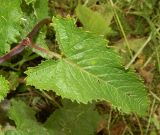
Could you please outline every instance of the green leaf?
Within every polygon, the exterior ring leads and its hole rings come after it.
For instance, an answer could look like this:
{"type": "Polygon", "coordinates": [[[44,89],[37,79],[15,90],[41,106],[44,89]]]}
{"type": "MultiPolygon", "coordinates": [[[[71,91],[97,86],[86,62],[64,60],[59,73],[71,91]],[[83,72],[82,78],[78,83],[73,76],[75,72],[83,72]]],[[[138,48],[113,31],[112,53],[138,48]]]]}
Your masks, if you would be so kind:
{"type": "Polygon", "coordinates": [[[3,100],[9,91],[10,90],[9,87],[9,83],[1,74],[0,76],[0,101],[3,100]]]}
{"type": "MultiPolygon", "coordinates": [[[[35,24],[42,19],[48,17],[48,1],[46,0],[26,0],[27,5],[28,4],[32,3],[33,4],[34,12],[35,15],[33,15],[31,9],[27,14],[24,10],[24,13],[22,13],[21,8],[21,0],[11,0],[13,1],[7,0],[0,0],[1,5],[0,12],[0,27],[1,25],[0,32],[0,55],[2,55],[9,51],[10,49],[10,45],[14,42],[18,42],[16,38],[19,37],[24,38],[28,32],[30,32],[35,24]]],[[[28,7],[25,8],[29,8],[29,5],[28,7]]]]}
{"type": "Polygon", "coordinates": [[[20,6],[21,2],[21,0],[0,0],[0,5],[1,3],[0,10],[0,42],[0,55],[2,55],[9,51],[10,49],[10,44],[17,41],[16,36],[17,38],[20,34],[19,31],[21,20],[22,14],[20,6]]]}
{"type": "Polygon", "coordinates": [[[84,26],[84,28],[97,34],[102,35],[109,35],[111,32],[111,28],[109,26],[111,22],[112,16],[113,18],[113,14],[112,12],[108,12],[111,14],[108,14],[108,18],[106,20],[101,14],[86,7],[81,5],[78,5],[76,9],[76,14],[84,26]]]}
{"type": "Polygon", "coordinates": [[[36,15],[38,21],[40,21],[40,20],[45,18],[48,17],[48,0],[36,0],[33,6],[35,15],[36,15]]]}
{"type": "MultiPolygon", "coordinates": [[[[34,12],[33,12],[36,17],[37,21],[39,21],[44,18],[48,17],[48,0],[25,0],[25,1],[28,6],[29,9],[30,3],[32,7],[34,12]]],[[[31,11],[29,12],[31,13],[31,11]]],[[[31,15],[33,14],[29,14],[31,15]]]]}
{"type": "Polygon", "coordinates": [[[9,115],[8,113],[10,119],[14,120],[14,121],[16,125],[16,131],[14,131],[16,134],[21,135],[49,135],[48,131],[43,126],[37,122],[36,121],[35,117],[33,116],[35,116],[35,112],[23,102],[21,101],[17,101],[13,100],[12,103],[12,105],[9,111],[9,115]]]}
{"type": "Polygon", "coordinates": [[[16,90],[16,89],[19,84],[18,80],[19,76],[17,72],[9,71],[0,70],[0,76],[1,74],[4,78],[5,77],[6,80],[8,80],[10,88],[9,86],[10,91],[11,90],[16,90]]]}
{"type": "Polygon", "coordinates": [[[59,61],[49,60],[44,62],[38,66],[33,68],[29,68],[26,72],[27,76],[26,80],[28,85],[32,85],[39,89],[44,90],[53,90],[64,98],[69,98],[69,99],[84,103],[90,102],[93,100],[105,100],[111,103],[115,107],[127,113],[132,112],[136,112],[140,114],[145,114],[146,110],[148,106],[147,94],[143,84],[136,75],[133,71],[127,70],[129,71],[124,70],[121,62],[121,58],[110,48],[106,47],[107,43],[102,37],[88,32],[83,31],[82,29],[76,28],[72,19],[68,19],[54,18],[54,26],[56,33],[57,40],[60,46],[61,52],[66,57],[58,60],[59,61]]]}
{"type": "Polygon", "coordinates": [[[18,80],[19,76],[17,72],[10,71],[9,74],[10,75],[6,78],[9,82],[10,89],[15,90],[16,90],[17,86],[19,85],[19,81],[18,80]]]}
{"type": "Polygon", "coordinates": [[[45,124],[45,127],[50,130],[50,134],[63,135],[93,135],[96,130],[97,125],[101,118],[100,118],[99,114],[95,111],[94,110],[94,106],[89,104],[90,105],[86,105],[74,103],[66,101],[63,105],[64,105],[64,107],[60,109],[57,109],[49,118],[45,124]]]}
{"type": "Polygon", "coordinates": [[[31,1],[26,1],[27,4],[28,2],[32,5],[31,6],[29,5],[25,5],[24,3],[23,7],[24,6],[23,8],[24,12],[24,16],[22,22],[23,20],[23,29],[21,31],[21,37],[24,38],[32,29],[37,23],[43,19],[48,17],[48,1],[46,0],[29,0],[31,1]]]}

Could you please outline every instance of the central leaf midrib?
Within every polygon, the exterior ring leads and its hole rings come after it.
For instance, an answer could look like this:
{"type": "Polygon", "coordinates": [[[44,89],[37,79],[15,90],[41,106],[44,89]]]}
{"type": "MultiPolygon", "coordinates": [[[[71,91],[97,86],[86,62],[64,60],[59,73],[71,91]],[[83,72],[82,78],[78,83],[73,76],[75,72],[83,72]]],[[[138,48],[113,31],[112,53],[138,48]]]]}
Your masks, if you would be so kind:
{"type": "MultiPolygon", "coordinates": [[[[64,59],[62,58],[63,61],[68,64],[72,66],[77,68],[78,69],[82,72],[86,73],[100,81],[102,81],[102,82],[111,86],[115,89],[118,90],[115,86],[109,83],[109,81],[104,80],[101,78],[100,78],[96,75],[90,72],[89,72],[82,67],[80,66],[76,63],[66,58],[64,59]]],[[[119,92],[121,92],[123,94],[120,90],[119,92]]]]}
{"type": "MultiPolygon", "coordinates": [[[[122,97],[123,95],[130,99],[132,97],[129,98],[123,91],[119,91],[115,86],[109,83],[109,82],[98,77],[94,74],[90,72],[89,72],[82,67],[78,65],[78,64],[73,61],[70,61],[72,60],[65,58],[60,59],[62,60],[67,64],[71,65],[71,66],[76,68],[80,70],[82,72],[88,74],[93,77],[100,81],[101,81],[106,84],[110,86],[114,89],[118,91],[120,95],[120,92],[122,97]]],[[[132,109],[134,108],[130,108],[130,106],[126,105],[131,109],[132,109]]],[[[132,100],[134,100],[133,98],[132,100]]]]}

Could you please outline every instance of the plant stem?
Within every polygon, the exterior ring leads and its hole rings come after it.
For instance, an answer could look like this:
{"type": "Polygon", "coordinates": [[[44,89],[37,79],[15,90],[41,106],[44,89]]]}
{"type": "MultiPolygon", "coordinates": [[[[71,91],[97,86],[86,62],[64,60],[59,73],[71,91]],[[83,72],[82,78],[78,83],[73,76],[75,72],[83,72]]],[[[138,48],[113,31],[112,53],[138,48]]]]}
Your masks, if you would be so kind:
{"type": "Polygon", "coordinates": [[[86,0],[84,4],[82,5],[86,6],[87,6],[87,5],[89,1],[90,0],[86,0]]]}
{"type": "MultiPolygon", "coordinates": [[[[155,54],[156,52],[157,54],[160,48],[160,44],[159,46],[155,48],[155,50],[146,61],[143,65],[142,68],[145,68],[147,65],[151,60],[155,54]]],[[[160,73],[160,59],[158,63],[159,63],[158,66],[159,64],[159,73],[160,73]]],[[[158,55],[159,57],[159,54],[158,55]]],[[[158,59],[158,58],[157,57],[157,59],[158,59]]]]}
{"type": "Polygon", "coordinates": [[[152,35],[151,33],[150,35],[146,41],[137,52],[133,57],[129,63],[125,66],[126,71],[127,70],[135,60],[137,57],[143,50],[148,43],[149,42],[150,42],[152,35]]]}
{"type": "Polygon", "coordinates": [[[131,129],[128,125],[125,118],[124,117],[123,115],[122,119],[123,117],[123,122],[125,123],[127,131],[128,131],[130,135],[134,135],[131,129]]]}
{"type": "Polygon", "coordinates": [[[112,115],[112,108],[109,113],[109,116],[107,126],[108,135],[111,135],[110,130],[111,121],[112,115]]]}
{"type": "Polygon", "coordinates": [[[13,56],[20,53],[24,50],[25,46],[30,46],[28,45],[33,44],[33,37],[37,35],[40,29],[46,24],[46,25],[50,23],[51,23],[51,19],[49,18],[45,18],[47,19],[44,19],[37,23],[30,33],[28,33],[27,37],[25,39],[21,40],[21,42],[8,53],[5,55],[1,57],[0,58],[0,64],[9,59],[13,56]]]}
{"type": "Polygon", "coordinates": [[[110,0],[111,6],[113,7],[113,11],[115,15],[115,17],[119,26],[123,36],[126,43],[126,46],[131,57],[133,57],[133,55],[131,49],[130,49],[128,41],[125,33],[122,25],[120,20],[114,7],[114,4],[112,0],[110,0]]]}
{"type": "Polygon", "coordinates": [[[44,53],[50,57],[51,58],[56,57],[54,58],[61,59],[62,57],[63,56],[59,54],[48,50],[40,47],[36,45],[29,45],[30,47],[40,51],[44,53]]]}
{"type": "Polygon", "coordinates": [[[155,99],[159,101],[160,103],[160,98],[154,93],[151,91],[149,91],[150,93],[154,98],[155,99]]]}
{"type": "Polygon", "coordinates": [[[44,91],[41,92],[48,98],[48,99],[52,101],[55,106],[56,104],[56,107],[61,108],[61,104],[60,106],[59,103],[57,101],[44,91]]]}
{"type": "Polygon", "coordinates": [[[154,97],[153,102],[151,108],[150,114],[148,120],[147,129],[146,127],[145,135],[149,134],[148,133],[149,127],[150,127],[151,117],[154,111],[155,100],[156,100],[154,97]]]}
{"type": "Polygon", "coordinates": [[[138,114],[134,114],[138,124],[140,131],[140,135],[143,135],[143,132],[141,124],[139,119],[137,115],[138,114]]]}
{"type": "Polygon", "coordinates": [[[46,25],[51,23],[52,22],[50,18],[46,18],[42,20],[36,24],[32,30],[27,36],[31,41],[33,41],[33,37],[35,37],[38,33],[41,28],[46,24],[46,25]]]}
{"type": "Polygon", "coordinates": [[[156,50],[155,49],[157,58],[158,70],[160,74],[160,58],[159,53],[157,47],[156,50]]]}
{"type": "Polygon", "coordinates": [[[1,57],[0,58],[0,64],[9,59],[13,56],[17,54],[18,54],[24,50],[25,46],[23,46],[22,42],[19,44],[10,51],[10,52],[5,55],[1,57]]]}

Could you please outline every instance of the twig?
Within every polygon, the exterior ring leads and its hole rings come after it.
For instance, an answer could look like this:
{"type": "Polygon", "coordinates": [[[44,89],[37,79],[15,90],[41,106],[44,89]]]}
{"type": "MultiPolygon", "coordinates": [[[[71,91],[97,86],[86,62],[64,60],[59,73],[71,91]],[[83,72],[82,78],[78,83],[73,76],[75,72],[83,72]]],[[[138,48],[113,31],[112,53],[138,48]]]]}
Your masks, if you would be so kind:
{"type": "Polygon", "coordinates": [[[0,64],[9,59],[13,56],[17,54],[18,54],[23,51],[26,45],[30,44],[30,39],[28,38],[23,39],[16,47],[15,47],[8,53],[5,55],[1,57],[0,58],[0,64]]]}
{"type": "Polygon", "coordinates": [[[159,53],[157,47],[156,50],[155,49],[156,52],[157,60],[158,70],[160,74],[160,58],[159,53]]]}
{"type": "Polygon", "coordinates": [[[138,124],[140,131],[140,135],[143,135],[143,132],[141,124],[139,119],[137,115],[138,114],[134,114],[138,124]]]}
{"type": "Polygon", "coordinates": [[[132,51],[131,50],[129,46],[129,42],[128,41],[125,33],[122,25],[120,20],[114,7],[114,4],[112,0],[110,0],[111,6],[113,7],[113,11],[115,15],[116,20],[118,24],[123,36],[126,43],[126,46],[131,57],[133,57],[132,51]]]}
{"type": "Polygon", "coordinates": [[[151,117],[154,111],[154,107],[156,99],[154,98],[151,108],[150,114],[148,120],[147,129],[146,127],[145,135],[149,134],[148,133],[149,127],[150,127],[151,117]]]}
{"type": "Polygon", "coordinates": [[[61,106],[57,101],[44,91],[41,92],[48,98],[48,99],[52,101],[55,106],[56,104],[56,107],[61,108],[61,106]]]}
{"type": "Polygon", "coordinates": [[[131,129],[127,124],[126,119],[125,120],[124,115],[122,118],[124,123],[125,123],[127,130],[130,134],[130,135],[134,135],[131,129]]]}
{"type": "Polygon", "coordinates": [[[160,102],[160,98],[154,93],[151,91],[149,91],[152,96],[157,100],[160,102]]]}
{"type": "Polygon", "coordinates": [[[15,55],[19,54],[20,53],[24,50],[25,46],[30,46],[28,45],[33,44],[33,37],[37,35],[40,29],[46,24],[46,25],[50,23],[51,23],[51,19],[47,18],[42,20],[38,23],[37,23],[30,33],[28,33],[25,39],[21,40],[21,41],[17,46],[12,49],[11,50],[10,52],[5,55],[1,57],[0,58],[0,64],[9,59],[15,55]]]}
{"type": "Polygon", "coordinates": [[[110,132],[110,128],[112,115],[112,110],[111,108],[109,115],[107,126],[108,135],[112,134],[110,132]]]}
{"type": "Polygon", "coordinates": [[[46,54],[51,58],[56,57],[54,58],[60,59],[63,57],[59,54],[48,50],[44,48],[42,48],[36,45],[29,45],[30,47],[40,51],[46,54]]]}
{"type": "Polygon", "coordinates": [[[144,69],[152,59],[155,53],[156,52],[153,52],[143,65],[142,68],[144,69]]]}
{"type": "Polygon", "coordinates": [[[150,33],[150,35],[146,41],[141,47],[138,51],[133,57],[129,63],[125,66],[126,71],[127,70],[135,60],[137,57],[143,50],[148,43],[151,39],[152,35],[150,33]]]}
{"type": "Polygon", "coordinates": [[[33,37],[35,37],[38,33],[41,28],[45,25],[47,25],[51,23],[52,22],[50,18],[46,18],[37,23],[33,29],[32,30],[27,36],[31,41],[33,41],[33,37]]]}

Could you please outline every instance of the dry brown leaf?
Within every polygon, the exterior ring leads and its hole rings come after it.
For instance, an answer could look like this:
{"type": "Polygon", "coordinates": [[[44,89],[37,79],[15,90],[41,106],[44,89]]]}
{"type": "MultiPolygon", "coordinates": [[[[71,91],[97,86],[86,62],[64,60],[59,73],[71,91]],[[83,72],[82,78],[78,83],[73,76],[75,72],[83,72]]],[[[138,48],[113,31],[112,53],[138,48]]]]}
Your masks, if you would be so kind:
{"type": "Polygon", "coordinates": [[[110,131],[111,135],[122,135],[124,131],[126,128],[126,124],[124,122],[120,121],[114,125],[111,129],[111,133],[110,131]]]}
{"type": "Polygon", "coordinates": [[[153,73],[144,69],[140,68],[139,71],[140,76],[141,75],[145,82],[150,84],[153,80],[153,73]]]}

